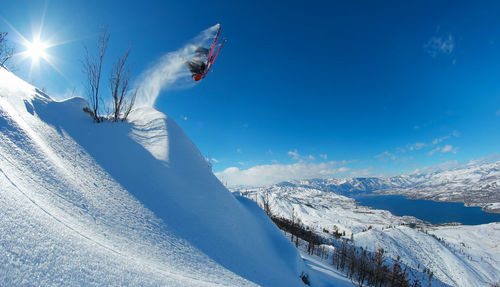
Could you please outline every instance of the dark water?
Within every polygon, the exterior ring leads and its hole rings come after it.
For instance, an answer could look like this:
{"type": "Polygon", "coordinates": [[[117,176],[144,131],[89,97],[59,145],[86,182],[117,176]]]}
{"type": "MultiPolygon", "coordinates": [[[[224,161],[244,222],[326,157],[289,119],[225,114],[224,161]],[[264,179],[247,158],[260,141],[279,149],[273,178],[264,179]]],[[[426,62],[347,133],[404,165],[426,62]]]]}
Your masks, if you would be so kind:
{"type": "Polygon", "coordinates": [[[495,214],[483,212],[480,207],[465,207],[463,203],[442,202],[438,202],[426,200],[410,200],[403,196],[395,195],[360,195],[353,198],[362,205],[371,207],[375,209],[382,209],[387,210],[396,215],[401,216],[406,215],[415,217],[433,223],[458,222],[467,225],[474,225],[495,222],[500,222],[500,214],[495,214]]]}

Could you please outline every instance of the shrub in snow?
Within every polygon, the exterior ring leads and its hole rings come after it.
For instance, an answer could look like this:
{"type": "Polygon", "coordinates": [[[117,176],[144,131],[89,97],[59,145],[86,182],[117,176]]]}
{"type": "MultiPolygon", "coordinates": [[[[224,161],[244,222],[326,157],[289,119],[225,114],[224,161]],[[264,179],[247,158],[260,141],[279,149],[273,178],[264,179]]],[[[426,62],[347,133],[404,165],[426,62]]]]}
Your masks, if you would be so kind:
{"type": "MultiPolygon", "coordinates": [[[[90,106],[85,110],[97,123],[102,122],[104,118],[100,116],[102,108],[100,105],[103,101],[100,91],[103,60],[108,46],[110,35],[106,28],[103,28],[98,40],[97,47],[97,51],[96,55],[90,55],[88,48],[85,46],[85,51],[84,58],[82,62],[83,66],[83,71],[87,77],[87,95],[90,106]]],[[[125,121],[133,108],[136,96],[136,91],[129,91],[130,75],[130,68],[128,67],[127,60],[131,49],[127,49],[123,56],[117,59],[111,70],[109,80],[109,85],[111,92],[112,112],[109,118],[114,122],[120,121],[125,121]]]]}

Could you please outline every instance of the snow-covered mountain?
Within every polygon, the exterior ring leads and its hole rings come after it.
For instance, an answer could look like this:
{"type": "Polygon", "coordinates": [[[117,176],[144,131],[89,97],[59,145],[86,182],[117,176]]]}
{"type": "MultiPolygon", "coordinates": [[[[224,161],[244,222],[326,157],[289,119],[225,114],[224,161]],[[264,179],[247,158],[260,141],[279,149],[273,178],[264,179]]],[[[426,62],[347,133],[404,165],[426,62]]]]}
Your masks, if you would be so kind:
{"type": "Polygon", "coordinates": [[[247,199],[233,196],[215,177],[198,149],[171,118],[151,108],[140,108],[130,115],[131,123],[107,123],[95,124],[81,109],[87,104],[81,97],[58,102],[0,67],[0,286],[115,286],[120,285],[143,286],[255,286],[304,286],[299,275],[309,271],[295,248],[282,234],[255,203],[247,199]]]}
{"type": "Polygon", "coordinates": [[[490,163],[472,163],[449,170],[431,172],[390,177],[350,178],[339,179],[335,178],[321,179],[312,179],[282,182],[277,186],[290,186],[311,188],[334,192],[343,195],[351,196],[362,193],[397,194],[406,196],[413,199],[425,199],[439,201],[462,202],[469,206],[479,206],[489,212],[500,213],[500,161],[490,163]]]}
{"type": "Polygon", "coordinates": [[[370,177],[366,178],[345,178],[309,179],[285,182],[277,184],[281,186],[300,186],[313,188],[333,192],[344,195],[351,195],[361,193],[371,193],[380,190],[398,188],[406,188],[415,185],[420,179],[413,177],[404,175],[400,176],[387,178],[370,177]]]}
{"type": "Polygon", "coordinates": [[[489,286],[500,281],[500,222],[475,226],[442,226],[432,225],[412,217],[402,217],[394,216],[390,212],[357,205],[353,199],[332,192],[328,189],[323,190],[304,186],[304,183],[318,182],[318,180],[304,181],[297,185],[290,182],[264,188],[258,188],[233,190],[263,205],[267,196],[272,214],[289,219],[294,218],[324,237],[329,238],[334,230],[345,234],[344,238],[353,238],[355,245],[374,252],[381,248],[385,249],[385,255],[395,260],[399,257],[402,262],[417,272],[414,276],[422,279],[424,268],[433,272],[432,286],[489,286]]]}
{"type": "Polygon", "coordinates": [[[415,176],[412,184],[408,186],[396,186],[389,188],[375,191],[382,194],[397,194],[404,195],[410,198],[419,199],[425,199],[439,201],[462,202],[469,206],[480,206],[486,211],[496,213],[500,213],[500,161],[490,163],[471,164],[450,170],[415,176]]]}

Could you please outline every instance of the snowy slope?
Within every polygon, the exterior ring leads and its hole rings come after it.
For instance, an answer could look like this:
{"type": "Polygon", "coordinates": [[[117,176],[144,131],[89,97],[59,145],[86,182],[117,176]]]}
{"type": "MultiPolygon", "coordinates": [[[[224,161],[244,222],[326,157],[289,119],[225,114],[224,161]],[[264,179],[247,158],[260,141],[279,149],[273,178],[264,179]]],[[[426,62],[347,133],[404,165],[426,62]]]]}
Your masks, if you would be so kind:
{"type": "Polygon", "coordinates": [[[433,286],[441,286],[445,284],[451,286],[486,286],[500,281],[500,223],[496,223],[474,226],[434,226],[412,217],[404,217],[394,216],[390,212],[357,205],[353,199],[331,192],[330,189],[322,190],[288,183],[262,188],[245,189],[236,191],[262,204],[267,192],[273,214],[290,219],[293,213],[300,222],[324,237],[328,238],[335,228],[349,238],[353,233],[354,244],[374,252],[381,248],[386,251],[386,255],[395,260],[400,257],[402,262],[411,268],[421,272],[417,276],[422,277],[422,272],[424,268],[430,269],[434,274],[433,286]],[[415,230],[400,224],[416,223],[415,230]],[[323,232],[324,229],[329,230],[329,234],[323,232]]]}
{"type": "Polygon", "coordinates": [[[257,206],[249,200],[235,197],[224,188],[212,173],[196,147],[173,120],[152,108],[139,109],[129,116],[133,123],[94,124],[82,110],[86,103],[80,98],[57,102],[0,67],[0,286],[39,285],[74,285],[197,286],[223,285],[228,286],[264,285],[269,286],[303,286],[298,275],[307,270],[296,250],[257,206]]]}

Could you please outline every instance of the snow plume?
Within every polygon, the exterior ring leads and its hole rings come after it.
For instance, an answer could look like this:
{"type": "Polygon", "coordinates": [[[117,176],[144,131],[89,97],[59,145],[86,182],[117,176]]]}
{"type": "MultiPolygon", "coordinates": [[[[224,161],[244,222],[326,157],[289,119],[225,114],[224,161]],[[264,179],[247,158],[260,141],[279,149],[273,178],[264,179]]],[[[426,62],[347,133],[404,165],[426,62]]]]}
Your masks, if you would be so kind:
{"type": "Polygon", "coordinates": [[[197,47],[202,46],[207,47],[211,44],[210,42],[214,37],[219,27],[219,23],[205,30],[179,50],[165,54],[150,67],[139,76],[134,86],[137,91],[136,106],[148,106],[153,107],[161,91],[173,88],[185,87],[192,85],[191,74],[185,65],[185,61],[192,58],[197,47]]]}

